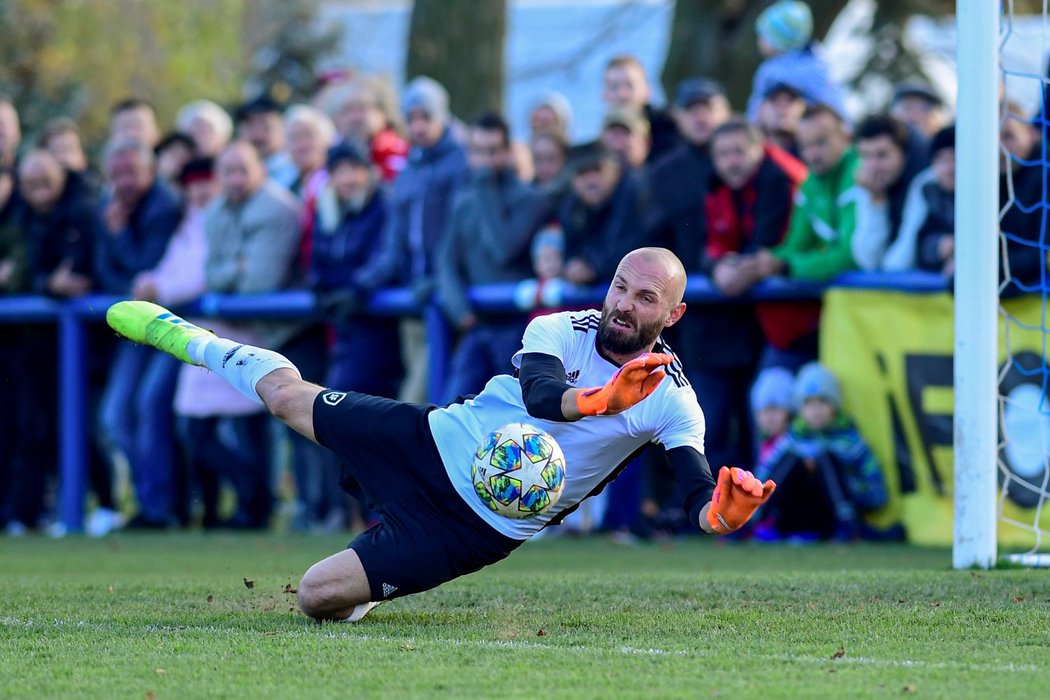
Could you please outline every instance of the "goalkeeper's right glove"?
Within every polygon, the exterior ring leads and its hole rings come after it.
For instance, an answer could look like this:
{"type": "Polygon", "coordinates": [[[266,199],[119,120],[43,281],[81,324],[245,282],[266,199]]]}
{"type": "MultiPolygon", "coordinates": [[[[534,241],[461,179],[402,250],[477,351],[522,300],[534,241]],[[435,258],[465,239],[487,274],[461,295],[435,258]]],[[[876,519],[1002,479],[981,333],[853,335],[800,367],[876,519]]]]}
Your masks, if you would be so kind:
{"type": "Polygon", "coordinates": [[[620,413],[635,405],[655,391],[666,374],[660,367],[671,363],[673,359],[672,355],[656,353],[646,353],[629,361],[619,368],[606,385],[584,390],[577,395],[577,408],[583,416],[612,415],[620,413]]]}

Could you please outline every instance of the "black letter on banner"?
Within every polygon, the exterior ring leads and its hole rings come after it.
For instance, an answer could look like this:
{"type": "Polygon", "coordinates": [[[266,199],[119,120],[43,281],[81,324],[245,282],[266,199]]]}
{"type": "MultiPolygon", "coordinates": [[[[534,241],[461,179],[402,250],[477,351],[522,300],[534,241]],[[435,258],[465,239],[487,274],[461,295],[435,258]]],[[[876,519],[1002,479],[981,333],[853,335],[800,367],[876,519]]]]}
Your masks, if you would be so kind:
{"type": "Polygon", "coordinates": [[[951,446],[953,442],[953,416],[949,414],[928,414],[922,410],[922,393],[929,386],[953,388],[953,357],[944,355],[929,355],[907,354],[905,358],[905,368],[906,384],[909,400],[919,430],[923,450],[929,465],[932,482],[939,496],[945,495],[944,483],[933,457],[932,447],[936,445],[941,446],[951,446]]]}

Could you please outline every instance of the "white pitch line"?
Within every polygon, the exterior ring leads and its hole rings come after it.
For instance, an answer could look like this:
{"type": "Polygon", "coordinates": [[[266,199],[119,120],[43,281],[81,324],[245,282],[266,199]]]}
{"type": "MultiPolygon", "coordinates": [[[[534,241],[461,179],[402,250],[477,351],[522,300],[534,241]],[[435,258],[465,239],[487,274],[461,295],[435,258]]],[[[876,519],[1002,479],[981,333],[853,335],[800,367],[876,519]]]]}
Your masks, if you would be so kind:
{"type": "MultiPolygon", "coordinates": [[[[251,630],[229,627],[151,624],[137,625],[57,619],[35,620],[30,618],[0,617],[0,627],[40,628],[47,627],[88,629],[107,632],[122,632],[137,631],[145,633],[172,632],[187,632],[217,634],[232,636],[264,632],[270,635],[291,638],[313,638],[323,636],[351,641],[392,643],[417,645],[416,639],[355,632],[362,628],[357,625],[326,624],[322,631],[296,630],[251,630]]],[[[970,663],[951,661],[929,661],[925,660],[860,657],[846,655],[836,659],[830,657],[789,654],[746,654],[748,661],[800,663],[827,666],[847,665],[925,669],[947,669],[1010,673],[1045,673],[1049,669],[1033,664],[1003,663],[970,663]]],[[[496,650],[505,648],[534,651],[574,652],[593,655],[608,653],[616,653],[626,656],[665,656],[700,659],[722,658],[724,653],[713,651],[648,648],[640,648],[623,645],[618,647],[598,647],[579,644],[559,645],[518,640],[455,640],[443,639],[424,642],[496,650]]]]}

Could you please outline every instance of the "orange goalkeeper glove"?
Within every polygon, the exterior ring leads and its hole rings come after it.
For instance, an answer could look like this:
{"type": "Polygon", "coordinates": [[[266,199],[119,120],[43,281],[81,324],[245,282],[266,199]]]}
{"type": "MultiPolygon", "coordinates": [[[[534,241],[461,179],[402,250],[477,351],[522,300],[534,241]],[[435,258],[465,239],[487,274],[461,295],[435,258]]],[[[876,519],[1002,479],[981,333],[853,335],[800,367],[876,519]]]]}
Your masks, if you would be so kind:
{"type": "Polygon", "coordinates": [[[776,488],[776,484],[770,479],[763,484],[751,472],[735,467],[731,468],[723,466],[719,471],[716,485],[706,517],[709,525],[720,535],[735,531],[744,525],[758,508],[767,501],[776,488]]]}
{"type": "Polygon", "coordinates": [[[619,368],[605,386],[583,390],[576,397],[578,409],[583,416],[612,415],[620,413],[635,405],[654,391],[667,374],[660,367],[671,363],[673,359],[672,355],[656,353],[646,353],[629,361],[619,368]]]}

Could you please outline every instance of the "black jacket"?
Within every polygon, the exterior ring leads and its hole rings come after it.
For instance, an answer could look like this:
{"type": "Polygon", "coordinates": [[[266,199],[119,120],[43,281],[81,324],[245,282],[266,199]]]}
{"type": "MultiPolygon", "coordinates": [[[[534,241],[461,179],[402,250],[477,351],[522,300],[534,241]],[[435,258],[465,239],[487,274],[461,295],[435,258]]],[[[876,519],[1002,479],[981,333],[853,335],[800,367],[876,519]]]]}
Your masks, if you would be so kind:
{"type": "Polygon", "coordinates": [[[670,248],[678,254],[696,259],[696,245],[701,233],[703,200],[713,174],[713,166],[706,148],[686,143],[682,143],[670,153],[654,164],[649,172],[647,185],[649,206],[645,216],[644,224],[654,244],[670,248]]]}
{"type": "Polygon", "coordinates": [[[955,228],[954,192],[948,192],[940,188],[934,180],[922,185],[921,191],[926,208],[926,216],[917,236],[917,264],[920,269],[940,273],[944,264],[939,255],[940,240],[945,236],[953,236],[955,228]]]}
{"type": "MultiPolygon", "coordinates": [[[[795,186],[786,172],[770,158],[766,157],[752,181],[738,191],[729,191],[713,173],[707,189],[707,208],[692,236],[679,242],[676,250],[688,273],[710,275],[721,258],[728,252],[748,254],[774,246],[782,240],[791,212],[795,186]],[[737,225],[733,231],[718,230],[734,221],[737,225]],[[729,207],[732,212],[722,212],[723,207],[729,207]]],[[[767,339],[756,315],[754,302],[737,301],[732,303],[692,304],[676,328],[677,349],[687,371],[715,371],[732,368],[745,368],[757,364],[767,339]]]]}
{"type": "Polygon", "coordinates": [[[607,200],[594,208],[587,207],[571,190],[566,196],[559,209],[558,218],[563,230],[565,239],[565,260],[579,258],[587,261],[594,269],[599,281],[607,282],[612,279],[620,259],[629,252],[645,243],[645,237],[642,232],[641,217],[643,190],[637,175],[631,172],[625,172],[607,200]]]}
{"type": "Polygon", "coordinates": [[[1008,272],[1010,282],[1003,291],[1003,296],[1014,295],[1042,286],[1041,273],[1045,253],[1042,247],[1046,241],[1043,201],[1043,183],[1048,171],[1041,158],[1042,144],[1037,142],[1023,162],[1012,171],[1014,200],[1009,200],[1008,174],[1000,178],[1000,204],[1004,207],[1010,202],[1001,219],[1000,228],[1006,239],[1006,259],[1001,260],[1000,279],[1005,279],[1008,272]]]}
{"type": "Polygon", "coordinates": [[[61,264],[68,260],[72,266],[72,272],[88,276],[93,274],[93,259],[94,237],[99,225],[97,211],[97,202],[87,184],[79,174],[70,172],[67,176],[65,187],[58,201],[48,213],[42,215],[24,204],[20,210],[19,223],[29,244],[29,265],[32,290],[38,293],[46,293],[47,280],[61,264]]]}
{"type": "Polygon", "coordinates": [[[651,164],[656,163],[678,147],[682,142],[674,119],[667,111],[656,109],[651,104],[645,106],[644,113],[649,122],[651,143],[647,162],[651,164]]]}
{"type": "Polygon", "coordinates": [[[887,191],[888,211],[890,219],[890,238],[887,244],[891,244],[896,238],[900,230],[903,217],[903,213],[908,191],[912,181],[918,173],[929,166],[928,144],[921,133],[914,129],[909,129],[909,138],[904,150],[905,162],[901,175],[898,179],[887,191]]]}

